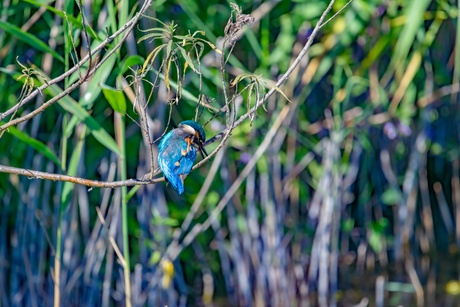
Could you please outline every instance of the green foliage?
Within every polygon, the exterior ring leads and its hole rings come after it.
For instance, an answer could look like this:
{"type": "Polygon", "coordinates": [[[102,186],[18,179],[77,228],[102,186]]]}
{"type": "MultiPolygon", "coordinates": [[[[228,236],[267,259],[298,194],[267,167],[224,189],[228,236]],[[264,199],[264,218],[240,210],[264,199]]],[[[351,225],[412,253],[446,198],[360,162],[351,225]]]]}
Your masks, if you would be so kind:
{"type": "Polygon", "coordinates": [[[20,40],[45,53],[49,53],[53,55],[57,59],[62,62],[64,62],[63,57],[54,50],[50,48],[50,47],[35,36],[23,31],[18,27],[14,25],[4,21],[0,20],[0,28],[20,40]]]}
{"type": "MultiPolygon", "coordinates": [[[[54,152],[44,144],[41,142],[29,136],[15,127],[9,127],[8,132],[22,142],[33,148],[38,152],[42,154],[48,159],[60,166],[60,162],[58,158],[54,152]]],[[[0,124],[4,124],[4,122],[0,122],[0,124]]]]}
{"type": "Polygon", "coordinates": [[[121,114],[125,114],[126,110],[126,100],[124,95],[122,91],[117,90],[109,86],[105,85],[101,85],[103,93],[105,97],[111,106],[114,110],[115,111],[121,114]]]}
{"type": "Polygon", "coordinates": [[[199,73],[192,60],[192,56],[196,56],[198,62],[204,51],[205,44],[220,54],[222,52],[210,42],[196,35],[205,35],[204,31],[195,31],[192,35],[190,32],[186,35],[179,35],[175,34],[177,27],[173,20],[170,24],[166,24],[157,19],[145,16],[159,23],[164,27],[142,30],[147,33],[138,39],[138,44],[145,40],[152,42],[156,40],[160,41],[159,45],[153,49],[151,53],[147,57],[142,68],[142,73],[145,74],[147,69],[154,63],[161,51],[163,51],[163,59],[160,66],[163,68],[163,79],[169,92],[170,90],[170,75],[173,63],[178,71],[177,75],[178,93],[180,96],[181,90],[181,79],[179,71],[182,69],[182,73],[184,77],[189,66],[195,73],[199,73]],[[177,54],[180,54],[185,61],[183,68],[178,62],[177,54]]]}
{"type": "Polygon", "coordinates": [[[381,195],[381,200],[384,204],[389,205],[393,205],[400,204],[403,199],[403,195],[401,195],[401,193],[399,189],[391,188],[387,190],[381,195]]]}
{"type": "Polygon", "coordinates": [[[385,235],[385,231],[389,224],[387,219],[383,218],[371,223],[369,231],[369,243],[372,248],[376,253],[380,253],[384,247],[383,243],[384,241],[385,235]]]}
{"type": "MultiPolygon", "coordinates": [[[[2,125],[32,112],[82,79],[110,52],[115,51],[93,76],[33,118],[3,131],[0,140],[0,164],[102,181],[142,178],[151,171],[149,146],[155,149],[161,136],[183,120],[197,118],[210,138],[227,128],[227,108],[231,107],[231,118],[250,117],[233,130],[220,163],[214,167],[211,162],[190,173],[185,180],[186,192],[179,196],[163,182],[129,189],[89,189],[73,184],[0,174],[0,264],[0,274],[9,283],[0,283],[2,302],[26,305],[53,301],[54,270],[60,260],[61,305],[90,304],[123,305],[124,285],[132,283],[137,304],[179,304],[178,297],[186,297],[188,305],[218,304],[219,299],[244,305],[274,305],[278,303],[320,299],[318,278],[341,290],[341,305],[357,305],[356,297],[373,297],[375,288],[368,293],[352,293],[361,285],[352,277],[387,275],[384,291],[394,305],[415,304],[417,287],[394,281],[415,279],[406,272],[386,271],[401,260],[411,259],[423,287],[437,269],[425,270],[423,256],[451,252],[458,242],[455,218],[458,199],[460,163],[458,138],[460,61],[459,7],[455,1],[377,1],[355,0],[321,29],[306,57],[283,85],[275,86],[277,80],[289,68],[312,33],[312,29],[327,6],[328,1],[240,1],[232,6],[220,1],[155,1],[122,47],[116,49],[124,34],[115,38],[86,63],[50,86],[51,80],[70,70],[77,62],[136,15],[140,7],[136,1],[6,1],[0,9],[0,114],[28,98],[41,85],[49,86],[0,121],[2,125]],[[263,156],[241,181],[236,193],[225,198],[231,186],[237,181],[285,106],[291,108],[263,156]],[[199,228],[224,200],[224,212],[186,247],[181,245],[189,233],[199,228]],[[257,18],[252,27],[238,29],[236,17],[244,12],[257,18]],[[162,259],[176,235],[181,250],[176,259],[162,259]],[[247,113],[272,88],[275,92],[258,111],[247,113]],[[216,170],[207,193],[199,193],[212,170],[216,170]],[[330,255],[329,259],[316,258],[322,267],[315,272],[315,256],[330,255]],[[190,210],[196,210],[189,225],[183,226],[190,210]],[[339,285],[332,285],[336,271],[339,285]]],[[[339,11],[348,1],[336,1],[328,18],[339,11]]],[[[334,305],[332,293],[325,305],[334,305]]]]}

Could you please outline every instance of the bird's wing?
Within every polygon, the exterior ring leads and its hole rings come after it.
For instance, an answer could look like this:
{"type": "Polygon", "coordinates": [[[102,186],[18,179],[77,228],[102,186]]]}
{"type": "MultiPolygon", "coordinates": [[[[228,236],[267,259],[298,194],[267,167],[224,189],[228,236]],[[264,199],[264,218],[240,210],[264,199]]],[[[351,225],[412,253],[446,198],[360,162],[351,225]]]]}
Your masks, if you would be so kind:
{"type": "Polygon", "coordinates": [[[188,152],[186,152],[187,150],[187,144],[185,141],[185,148],[181,150],[185,150],[186,154],[184,155],[181,154],[181,157],[176,165],[176,173],[180,175],[187,175],[190,171],[193,165],[196,158],[196,149],[192,147],[190,147],[188,152]]]}
{"type": "Polygon", "coordinates": [[[169,169],[178,175],[187,174],[189,173],[191,169],[196,158],[196,148],[189,146],[187,142],[183,139],[179,137],[174,136],[170,136],[166,146],[161,146],[160,157],[161,160],[165,161],[167,168],[169,169]]]}
{"type": "Polygon", "coordinates": [[[159,154],[158,159],[159,165],[167,179],[180,194],[183,192],[183,181],[184,179],[190,171],[196,158],[196,149],[188,144],[183,135],[179,133],[173,133],[169,132],[160,142],[159,147],[159,154]]]}

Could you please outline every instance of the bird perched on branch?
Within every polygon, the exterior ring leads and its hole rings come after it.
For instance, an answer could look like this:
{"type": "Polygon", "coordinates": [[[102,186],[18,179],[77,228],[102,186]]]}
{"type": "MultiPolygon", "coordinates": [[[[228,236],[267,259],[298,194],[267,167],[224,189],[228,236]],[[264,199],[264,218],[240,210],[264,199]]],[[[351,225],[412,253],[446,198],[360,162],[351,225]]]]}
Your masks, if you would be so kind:
{"type": "Polygon", "coordinates": [[[190,171],[196,158],[197,149],[201,154],[203,158],[208,155],[207,154],[204,148],[204,144],[206,137],[205,132],[202,126],[193,120],[188,120],[180,123],[177,128],[174,129],[167,133],[161,140],[159,144],[158,164],[164,175],[167,182],[168,182],[177,190],[179,194],[182,194],[184,190],[184,180],[190,171]]]}

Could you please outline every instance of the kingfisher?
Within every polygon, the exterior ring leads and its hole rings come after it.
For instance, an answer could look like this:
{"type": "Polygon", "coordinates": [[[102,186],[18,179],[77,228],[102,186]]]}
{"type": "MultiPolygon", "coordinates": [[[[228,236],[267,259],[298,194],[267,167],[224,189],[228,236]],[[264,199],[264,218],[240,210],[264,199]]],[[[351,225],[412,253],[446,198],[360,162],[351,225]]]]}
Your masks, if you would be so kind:
{"type": "Polygon", "coordinates": [[[180,123],[177,128],[174,129],[167,133],[161,140],[159,144],[158,164],[164,175],[167,182],[169,182],[177,190],[179,194],[182,194],[184,190],[184,180],[190,171],[196,158],[197,149],[199,151],[203,158],[208,155],[204,148],[204,143],[206,139],[205,131],[201,125],[192,120],[187,120],[180,123]]]}

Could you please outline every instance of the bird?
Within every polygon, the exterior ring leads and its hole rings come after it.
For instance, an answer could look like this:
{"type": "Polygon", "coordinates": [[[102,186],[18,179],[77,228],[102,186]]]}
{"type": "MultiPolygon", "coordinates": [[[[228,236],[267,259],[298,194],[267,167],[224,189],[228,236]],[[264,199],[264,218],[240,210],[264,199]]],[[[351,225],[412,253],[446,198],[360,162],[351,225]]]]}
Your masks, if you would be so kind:
{"type": "Polygon", "coordinates": [[[159,144],[158,164],[163,173],[165,178],[177,191],[181,195],[184,191],[184,180],[191,170],[191,169],[196,158],[197,151],[199,151],[203,158],[208,155],[204,148],[204,143],[206,139],[205,131],[201,125],[192,120],[187,120],[180,123],[178,127],[168,132],[161,140],[159,144]]]}

